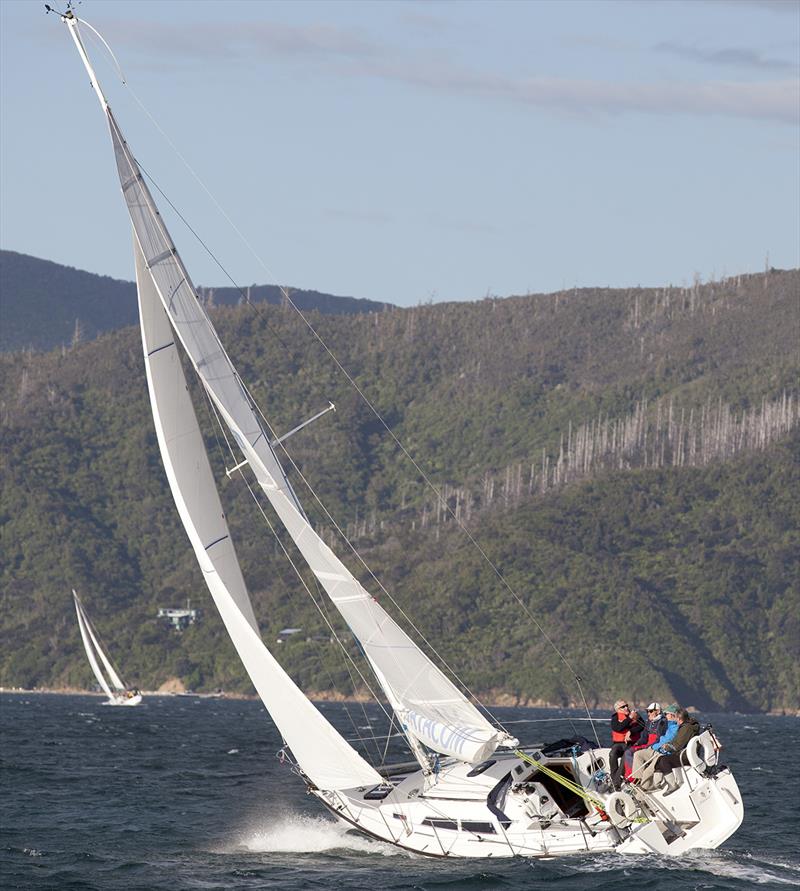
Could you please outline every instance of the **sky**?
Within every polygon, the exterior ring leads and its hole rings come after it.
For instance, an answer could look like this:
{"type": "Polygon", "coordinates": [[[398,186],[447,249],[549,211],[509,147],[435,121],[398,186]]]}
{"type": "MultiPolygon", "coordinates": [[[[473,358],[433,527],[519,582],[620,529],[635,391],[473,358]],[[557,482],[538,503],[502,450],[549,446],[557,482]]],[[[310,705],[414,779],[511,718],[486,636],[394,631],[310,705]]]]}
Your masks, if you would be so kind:
{"type": "MultiPolygon", "coordinates": [[[[123,83],[101,42],[87,34],[87,44],[101,83],[135,156],[198,237],[156,196],[196,285],[273,283],[406,305],[596,286],[677,285],[747,272],[800,266],[800,3],[790,0],[627,0],[357,2],[83,0],[75,11],[105,37],[126,77],[123,83]]],[[[131,236],[103,116],[65,25],[37,0],[0,0],[0,247],[120,279],[133,280],[131,236]]]]}

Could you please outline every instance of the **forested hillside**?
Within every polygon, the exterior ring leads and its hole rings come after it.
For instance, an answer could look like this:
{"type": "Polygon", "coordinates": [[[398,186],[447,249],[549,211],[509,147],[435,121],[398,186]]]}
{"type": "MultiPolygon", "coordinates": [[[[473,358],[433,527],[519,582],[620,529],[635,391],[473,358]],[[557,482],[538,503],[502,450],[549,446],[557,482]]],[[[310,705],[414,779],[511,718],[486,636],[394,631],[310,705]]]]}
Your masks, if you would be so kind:
{"type": "MultiPolygon", "coordinates": [[[[0,254],[0,351],[27,349],[43,350],[93,339],[100,333],[137,324],[136,288],[133,282],[117,280],[4,249],[0,254]]],[[[288,289],[295,304],[304,310],[318,310],[325,313],[346,314],[383,310],[389,305],[374,301],[335,296],[310,290],[288,289]]],[[[206,305],[237,305],[242,302],[264,302],[280,305],[285,299],[282,289],[274,285],[251,285],[239,290],[232,287],[199,289],[206,305]]]]}
{"type": "MultiPolygon", "coordinates": [[[[337,408],[289,441],[293,480],[313,519],[341,556],[348,555],[303,483],[305,477],[385,587],[470,688],[494,700],[570,702],[576,687],[554,652],[459,527],[462,523],[500,570],[531,613],[580,672],[591,699],[671,697],[697,707],[753,710],[797,707],[800,700],[800,587],[798,583],[798,271],[772,272],[681,288],[574,291],[343,316],[307,315],[439,491],[438,497],[342,376],[297,315],[287,306],[224,307],[213,310],[223,341],[278,435],[333,401],[337,408]]],[[[2,505],[2,665],[0,685],[88,685],[89,679],[68,594],[74,586],[129,676],[148,688],[177,676],[190,688],[250,689],[203,584],[169,495],[152,429],[138,331],[129,327],[65,351],[1,356],[0,427],[4,455],[2,505]],[[206,609],[202,623],[178,635],[155,620],[158,606],[180,605],[188,598],[206,609]]],[[[267,642],[288,625],[304,631],[272,649],[307,690],[353,692],[325,621],[285,561],[241,479],[223,473],[234,464],[199,392],[195,393],[233,533],[267,642]]],[[[393,608],[386,593],[350,558],[368,588],[393,608]]]]}

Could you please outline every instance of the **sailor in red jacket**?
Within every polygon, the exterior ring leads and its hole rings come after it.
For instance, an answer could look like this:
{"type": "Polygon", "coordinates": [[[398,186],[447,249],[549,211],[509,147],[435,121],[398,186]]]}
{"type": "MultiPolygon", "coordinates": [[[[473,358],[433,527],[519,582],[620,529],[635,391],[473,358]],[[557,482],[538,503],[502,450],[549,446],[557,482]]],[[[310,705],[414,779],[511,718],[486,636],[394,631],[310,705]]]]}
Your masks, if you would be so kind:
{"type": "Polygon", "coordinates": [[[642,729],[642,724],[637,712],[631,709],[625,700],[617,700],[610,720],[612,743],[609,754],[609,766],[612,782],[615,789],[619,790],[622,782],[623,758],[626,749],[638,742],[642,729]]]}

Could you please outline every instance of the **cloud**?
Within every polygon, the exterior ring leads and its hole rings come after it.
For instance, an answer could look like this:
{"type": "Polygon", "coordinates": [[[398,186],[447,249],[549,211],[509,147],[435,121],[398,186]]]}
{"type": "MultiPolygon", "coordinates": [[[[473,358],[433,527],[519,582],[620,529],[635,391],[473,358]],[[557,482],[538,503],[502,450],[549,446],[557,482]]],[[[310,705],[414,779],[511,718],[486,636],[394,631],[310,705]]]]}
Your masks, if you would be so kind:
{"type": "Polygon", "coordinates": [[[721,65],[789,73],[797,72],[798,63],[777,59],[766,58],[757,51],[745,48],[737,47],[725,48],[713,50],[667,42],[662,42],[655,46],[655,51],[671,54],[687,60],[704,64],[721,65]]]}
{"type": "MultiPolygon", "coordinates": [[[[155,25],[144,34],[138,29],[122,26],[114,39],[173,64],[181,57],[209,63],[215,56],[257,64],[264,59],[284,58],[307,67],[312,63],[329,74],[356,79],[380,79],[434,91],[477,97],[489,97],[570,114],[719,115],[796,124],[800,115],[800,88],[795,78],[765,82],[701,81],[650,83],[561,78],[514,76],[455,65],[443,52],[416,55],[374,40],[358,29],[345,29],[329,25],[297,26],[252,21],[244,23],[213,24],[193,23],[181,26],[155,25]]],[[[691,48],[662,43],[665,52],[692,52],[691,48]]],[[[770,64],[742,49],[738,58],[770,64]]]]}
{"type": "Polygon", "coordinates": [[[118,21],[109,25],[105,29],[116,45],[125,45],[147,55],[156,55],[162,62],[164,53],[186,59],[208,60],[215,57],[248,60],[262,56],[276,56],[331,58],[336,57],[360,58],[380,52],[380,46],[355,29],[344,29],[325,24],[296,26],[272,22],[251,21],[236,23],[216,23],[212,25],[199,22],[178,25],[153,23],[145,31],[130,28],[129,23],[118,21]]]}
{"type": "Polygon", "coordinates": [[[520,104],[573,114],[621,114],[625,113],[711,115],[770,120],[796,125],[800,116],[800,86],[795,79],[766,82],[622,82],[546,77],[514,78],[454,68],[440,61],[430,66],[398,65],[383,61],[368,63],[367,70],[372,75],[437,90],[502,98],[520,104]]]}
{"type": "Polygon", "coordinates": [[[520,101],[580,112],[668,114],[713,115],[774,120],[785,123],[796,123],[800,114],[800,89],[796,81],[761,83],[723,82],[675,83],[620,83],[596,81],[544,80],[533,80],[519,85],[515,91],[520,101]]]}

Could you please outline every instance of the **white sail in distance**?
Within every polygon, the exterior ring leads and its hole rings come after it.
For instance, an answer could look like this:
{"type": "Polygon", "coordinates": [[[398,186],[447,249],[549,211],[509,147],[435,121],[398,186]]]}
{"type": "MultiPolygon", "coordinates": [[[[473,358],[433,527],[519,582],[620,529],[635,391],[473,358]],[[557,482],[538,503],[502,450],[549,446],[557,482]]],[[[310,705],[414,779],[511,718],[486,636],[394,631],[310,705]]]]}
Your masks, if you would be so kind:
{"type": "MultiPolygon", "coordinates": [[[[113,696],[110,683],[104,675],[97,660],[97,654],[102,652],[98,642],[91,632],[89,620],[85,613],[82,605],[74,589],[72,590],[80,633],[86,654],[91,668],[99,685],[111,700],[113,696]]],[[[114,671],[115,685],[118,690],[124,689],[118,677],[114,671]]]]}
{"type": "MultiPolygon", "coordinates": [[[[93,85],[107,115],[121,186],[145,267],[173,328],[223,421],[230,430],[261,487],[311,569],[359,641],[406,730],[434,750],[471,762],[483,761],[507,735],[493,726],[361,585],[311,526],[271,447],[269,439],[214,328],[198,300],[193,284],[161,217],[140,170],[105,99],[93,78],[93,85]]],[[[88,70],[94,76],[74,25],[72,32],[88,70]]]]}

